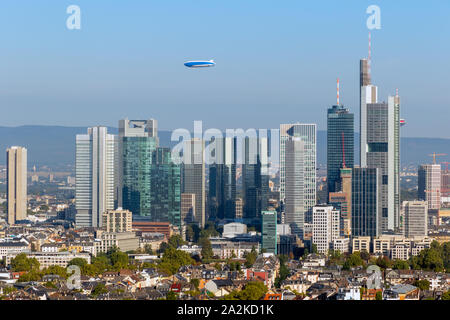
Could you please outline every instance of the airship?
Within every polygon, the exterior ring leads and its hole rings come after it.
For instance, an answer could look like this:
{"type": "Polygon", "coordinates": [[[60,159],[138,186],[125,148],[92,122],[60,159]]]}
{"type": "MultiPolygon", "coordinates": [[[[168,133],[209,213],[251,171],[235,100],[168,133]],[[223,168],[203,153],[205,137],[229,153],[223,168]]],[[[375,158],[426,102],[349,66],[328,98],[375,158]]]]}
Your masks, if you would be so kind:
{"type": "Polygon", "coordinates": [[[198,61],[188,61],[184,63],[185,66],[191,68],[198,68],[207,67],[211,67],[215,66],[215,64],[214,60],[200,60],[198,61]]]}
{"type": "Polygon", "coordinates": [[[406,124],[406,120],[404,119],[400,119],[400,126],[405,126],[406,124]]]}

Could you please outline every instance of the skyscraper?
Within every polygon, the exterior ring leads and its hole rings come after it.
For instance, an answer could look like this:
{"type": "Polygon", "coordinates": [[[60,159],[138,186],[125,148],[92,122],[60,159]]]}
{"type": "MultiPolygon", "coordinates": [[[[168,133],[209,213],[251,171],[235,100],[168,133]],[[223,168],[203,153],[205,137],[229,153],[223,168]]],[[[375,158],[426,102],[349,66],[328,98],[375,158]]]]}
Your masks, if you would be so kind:
{"type": "Polygon", "coordinates": [[[441,164],[425,164],[418,167],[418,199],[420,200],[427,201],[428,205],[428,209],[433,210],[440,209],[441,187],[441,164]]]}
{"type": "Polygon", "coordinates": [[[257,222],[259,219],[261,212],[267,209],[268,201],[269,184],[268,167],[267,158],[268,160],[268,139],[265,137],[245,137],[243,140],[243,154],[244,156],[242,168],[242,174],[244,201],[243,216],[250,223],[257,222]]]}
{"type": "Polygon", "coordinates": [[[300,137],[290,137],[285,143],[284,147],[285,157],[284,163],[285,171],[285,220],[284,222],[290,225],[292,233],[303,239],[306,207],[305,194],[305,163],[304,159],[305,155],[304,149],[305,145],[303,141],[300,137]]]}
{"type": "Polygon", "coordinates": [[[156,222],[169,222],[175,226],[181,227],[181,170],[180,165],[174,164],[171,159],[172,154],[169,148],[158,147],[152,154],[150,177],[150,196],[148,215],[142,215],[142,211],[140,217],[136,217],[137,219],[142,218],[149,221],[156,222]]]}
{"type": "Polygon", "coordinates": [[[234,219],[236,214],[236,158],[237,154],[236,145],[236,138],[226,137],[224,138],[217,138],[211,143],[215,143],[215,159],[209,167],[209,193],[208,197],[209,209],[209,220],[222,219],[234,219]]]}
{"type": "MultiPolygon", "coordinates": [[[[287,213],[287,206],[289,201],[287,198],[287,167],[286,160],[287,156],[286,145],[288,140],[292,137],[300,138],[303,144],[303,147],[297,146],[295,152],[300,152],[298,148],[302,148],[303,152],[301,165],[303,168],[302,184],[303,196],[300,197],[303,199],[303,209],[305,218],[305,222],[312,223],[312,208],[316,203],[316,124],[282,124],[280,127],[280,199],[285,202],[285,212],[287,213]]],[[[299,161],[300,155],[296,155],[297,161],[299,161]]],[[[290,182],[293,187],[293,183],[298,185],[298,181],[296,183],[290,182]]],[[[298,162],[295,167],[299,167],[298,162]]],[[[290,201],[292,205],[294,200],[290,201]]],[[[290,192],[294,192],[292,188],[290,192]]],[[[299,211],[297,208],[295,211],[299,211]]]]}
{"type": "Polygon", "coordinates": [[[379,104],[377,94],[378,96],[377,87],[372,85],[370,81],[370,61],[363,59],[360,64],[360,167],[379,168],[382,178],[382,182],[380,186],[381,208],[381,232],[394,231],[400,226],[400,199],[399,182],[400,160],[400,99],[398,95],[388,97],[388,103],[383,102],[379,104]]]}
{"type": "Polygon", "coordinates": [[[26,219],[27,215],[27,149],[23,147],[15,146],[7,149],[6,154],[7,173],[6,177],[7,183],[7,198],[8,210],[7,221],[9,225],[13,225],[17,221],[26,219]]]}
{"type": "Polygon", "coordinates": [[[158,138],[155,134],[156,120],[131,120],[125,119],[119,121],[118,174],[118,205],[132,212],[134,218],[150,218],[151,202],[151,179],[153,155],[159,144],[158,138]]]}
{"type": "Polygon", "coordinates": [[[101,227],[103,222],[103,214],[108,210],[114,209],[117,148],[117,135],[107,134],[107,128],[100,126],[89,128],[87,134],[80,134],[76,136],[76,223],[77,226],[86,227],[101,227]]]}
{"type": "Polygon", "coordinates": [[[264,211],[261,213],[262,217],[262,248],[266,250],[266,252],[270,253],[277,254],[277,213],[274,211],[264,211]]]}
{"type": "Polygon", "coordinates": [[[205,168],[204,155],[205,145],[204,140],[193,138],[193,139],[185,141],[184,154],[184,160],[182,166],[182,192],[195,194],[195,208],[193,218],[194,218],[193,222],[197,223],[202,229],[205,225],[206,221],[206,211],[205,207],[206,203],[205,185],[206,181],[205,174],[205,168]]]}
{"type": "MultiPolygon", "coordinates": [[[[132,120],[124,119],[119,121],[118,154],[117,163],[116,186],[116,193],[117,205],[123,207],[124,180],[128,183],[132,183],[132,176],[137,177],[138,172],[142,173],[141,179],[146,179],[145,171],[149,169],[147,164],[150,160],[151,154],[159,145],[159,141],[157,133],[157,121],[153,119],[145,120],[132,120]],[[124,170],[127,170],[127,177],[124,176],[124,170]],[[136,166],[134,169],[131,167],[134,163],[136,166]]],[[[131,200],[130,188],[127,185],[127,200],[129,204],[131,200]]],[[[134,180],[139,183],[137,190],[142,187],[143,180],[134,180]]],[[[136,191],[145,197],[147,192],[136,191]]],[[[135,209],[139,207],[136,202],[135,209]]],[[[135,214],[139,214],[130,209],[135,214]]],[[[133,193],[137,196],[139,194],[133,193]]]]}
{"type": "Polygon", "coordinates": [[[405,201],[403,204],[405,212],[405,236],[409,238],[427,236],[428,216],[428,207],[426,201],[405,201]]]}
{"type": "Polygon", "coordinates": [[[327,254],[332,242],[340,237],[340,212],[331,206],[325,205],[319,205],[313,207],[313,219],[312,226],[313,230],[312,235],[312,243],[316,245],[318,253],[327,254]]]}
{"type": "Polygon", "coordinates": [[[354,162],[354,114],[349,112],[349,109],[336,105],[328,109],[327,120],[327,172],[328,192],[335,192],[340,189],[338,185],[340,181],[340,169],[345,167],[349,168],[353,168],[354,162]]]}
{"type": "Polygon", "coordinates": [[[367,236],[375,237],[381,234],[381,224],[380,209],[381,205],[380,194],[380,190],[381,178],[380,169],[376,168],[365,168],[355,167],[352,171],[352,215],[351,219],[352,229],[352,237],[367,236]]]}

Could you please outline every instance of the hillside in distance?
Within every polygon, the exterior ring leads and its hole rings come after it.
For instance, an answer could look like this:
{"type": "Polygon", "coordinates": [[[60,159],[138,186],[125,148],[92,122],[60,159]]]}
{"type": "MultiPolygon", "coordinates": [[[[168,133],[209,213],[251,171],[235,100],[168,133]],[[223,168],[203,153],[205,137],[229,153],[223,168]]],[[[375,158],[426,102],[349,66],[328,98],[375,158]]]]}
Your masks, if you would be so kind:
{"type": "MultiPolygon", "coordinates": [[[[30,168],[34,165],[39,166],[47,166],[53,169],[75,165],[75,138],[76,134],[86,134],[87,127],[44,126],[34,125],[26,125],[28,126],[10,127],[0,127],[0,149],[3,154],[0,157],[0,165],[5,165],[6,157],[6,148],[15,145],[26,147],[28,150],[28,163],[30,168]]],[[[450,161],[450,140],[450,139],[436,138],[411,138],[401,138],[401,161],[402,165],[418,165],[422,163],[430,163],[433,159],[428,155],[434,152],[439,153],[445,153],[449,155],[443,157],[439,157],[438,162],[450,161]]],[[[317,131],[317,160],[318,164],[326,164],[326,131],[317,131]]],[[[174,143],[170,141],[171,135],[171,131],[164,131],[159,131],[160,145],[168,147],[173,146],[174,143]]],[[[355,161],[357,164],[359,157],[359,139],[358,134],[355,134],[355,161]]],[[[107,128],[110,133],[117,134],[117,128],[107,128]]]]}

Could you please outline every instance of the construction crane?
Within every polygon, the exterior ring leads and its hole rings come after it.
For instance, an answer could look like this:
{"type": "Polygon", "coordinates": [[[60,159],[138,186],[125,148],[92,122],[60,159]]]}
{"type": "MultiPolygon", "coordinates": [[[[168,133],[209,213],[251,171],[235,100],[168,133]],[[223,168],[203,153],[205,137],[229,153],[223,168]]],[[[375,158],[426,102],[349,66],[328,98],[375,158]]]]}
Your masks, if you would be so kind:
{"type": "Polygon", "coordinates": [[[448,155],[443,153],[439,154],[434,152],[434,153],[428,155],[432,157],[433,157],[433,164],[436,164],[436,157],[440,156],[444,156],[448,155]]]}

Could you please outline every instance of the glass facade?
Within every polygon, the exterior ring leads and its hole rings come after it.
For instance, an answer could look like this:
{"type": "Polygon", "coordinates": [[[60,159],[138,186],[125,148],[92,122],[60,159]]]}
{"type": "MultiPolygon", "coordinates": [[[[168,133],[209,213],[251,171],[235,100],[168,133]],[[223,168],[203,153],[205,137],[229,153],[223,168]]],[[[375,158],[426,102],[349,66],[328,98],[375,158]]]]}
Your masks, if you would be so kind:
{"type": "Polygon", "coordinates": [[[327,172],[328,192],[334,192],[339,191],[337,187],[340,179],[340,169],[343,168],[345,160],[345,167],[349,168],[353,168],[354,164],[354,114],[342,106],[334,106],[328,109],[327,122],[327,172]]]}
{"type": "Polygon", "coordinates": [[[272,253],[277,254],[277,213],[274,211],[263,211],[261,215],[262,215],[262,248],[266,250],[267,253],[272,253]]]}
{"type": "Polygon", "coordinates": [[[374,237],[379,235],[380,231],[380,209],[379,188],[381,179],[378,168],[354,168],[352,174],[352,216],[351,220],[352,230],[352,234],[354,237],[363,236],[369,236],[374,237]]]}
{"type": "Polygon", "coordinates": [[[133,220],[145,220],[155,222],[169,222],[177,226],[181,226],[181,177],[180,166],[174,164],[171,160],[171,153],[170,149],[157,147],[158,143],[157,138],[153,137],[123,137],[123,186],[122,190],[123,208],[129,210],[133,213],[133,220]]]}

